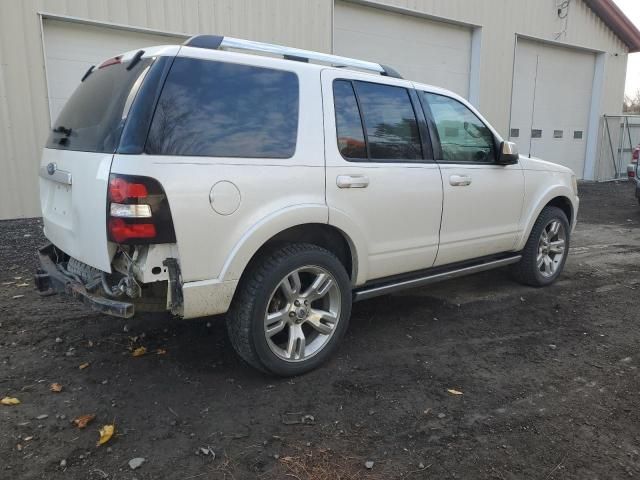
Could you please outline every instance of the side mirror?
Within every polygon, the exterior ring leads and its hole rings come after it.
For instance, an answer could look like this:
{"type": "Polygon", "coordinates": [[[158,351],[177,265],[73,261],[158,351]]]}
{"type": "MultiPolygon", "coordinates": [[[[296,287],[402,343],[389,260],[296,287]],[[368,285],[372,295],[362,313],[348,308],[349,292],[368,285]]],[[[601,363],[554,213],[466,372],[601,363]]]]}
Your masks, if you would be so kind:
{"type": "Polygon", "coordinates": [[[501,165],[508,165],[517,164],[519,159],[519,155],[517,146],[514,142],[503,141],[501,145],[497,163],[501,165]]]}

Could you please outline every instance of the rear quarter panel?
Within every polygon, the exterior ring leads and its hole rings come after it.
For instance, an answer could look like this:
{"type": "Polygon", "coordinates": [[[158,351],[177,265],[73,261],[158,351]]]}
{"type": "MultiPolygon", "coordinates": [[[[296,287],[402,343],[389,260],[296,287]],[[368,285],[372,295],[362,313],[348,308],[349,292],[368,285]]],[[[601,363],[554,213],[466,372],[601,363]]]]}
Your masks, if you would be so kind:
{"type": "Polygon", "coordinates": [[[327,223],[328,216],[325,199],[324,152],[322,133],[322,110],[319,70],[295,62],[224,52],[185,48],[183,52],[185,56],[247,64],[292,71],[298,75],[300,92],[299,119],[296,149],[292,158],[284,159],[237,158],[145,155],[114,155],[111,172],[115,173],[151,176],[161,183],[168,197],[175,230],[180,263],[184,282],[215,280],[237,280],[253,254],[263,243],[282,229],[302,223],[327,223]],[[233,183],[240,192],[240,204],[235,212],[225,215],[216,212],[210,202],[210,194],[213,186],[222,181],[233,183]]]}

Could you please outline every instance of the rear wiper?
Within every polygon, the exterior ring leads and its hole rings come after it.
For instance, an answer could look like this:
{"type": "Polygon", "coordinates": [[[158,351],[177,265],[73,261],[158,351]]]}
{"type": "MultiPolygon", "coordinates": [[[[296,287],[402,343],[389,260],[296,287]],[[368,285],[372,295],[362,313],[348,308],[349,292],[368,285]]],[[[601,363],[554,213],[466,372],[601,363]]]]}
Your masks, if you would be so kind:
{"type": "Polygon", "coordinates": [[[68,128],[61,125],[52,130],[56,133],[61,133],[68,137],[70,136],[72,132],[72,128],[68,128]]]}

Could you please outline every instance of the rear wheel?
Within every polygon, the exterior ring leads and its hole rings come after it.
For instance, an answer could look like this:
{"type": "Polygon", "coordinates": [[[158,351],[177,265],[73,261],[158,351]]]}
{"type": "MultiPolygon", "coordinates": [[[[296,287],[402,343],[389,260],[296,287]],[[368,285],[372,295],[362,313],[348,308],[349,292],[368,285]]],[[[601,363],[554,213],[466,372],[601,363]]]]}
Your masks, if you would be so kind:
{"type": "Polygon", "coordinates": [[[348,276],[343,265],[331,252],[312,244],[291,244],[283,247],[257,261],[245,275],[227,317],[227,327],[232,344],[240,356],[251,365],[261,370],[278,375],[286,376],[302,374],[315,368],[327,360],[337,347],[347,328],[351,309],[351,290],[348,276]]]}
{"type": "Polygon", "coordinates": [[[557,207],[549,206],[543,209],[533,227],[528,240],[522,252],[522,260],[513,266],[512,271],[515,278],[522,283],[537,287],[549,285],[556,281],[564,267],[569,249],[570,235],[569,223],[565,213],[557,207]]]}

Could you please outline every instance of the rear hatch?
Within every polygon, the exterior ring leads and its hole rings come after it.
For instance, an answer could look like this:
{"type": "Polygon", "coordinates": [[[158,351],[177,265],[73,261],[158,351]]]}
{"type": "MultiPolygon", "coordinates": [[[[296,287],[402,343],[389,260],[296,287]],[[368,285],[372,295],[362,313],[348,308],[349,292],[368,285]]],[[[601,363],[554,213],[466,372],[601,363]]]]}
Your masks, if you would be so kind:
{"type": "Polygon", "coordinates": [[[111,272],[111,258],[116,248],[107,241],[106,220],[107,191],[112,158],[118,147],[127,116],[136,95],[153,59],[147,58],[141,59],[132,53],[105,62],[99,67],[88,73],[68,101],[57,119],[44,149],[39,174],[41,206],[46,237],[57,247],[72,257],[106,272],[111,272]]]}

